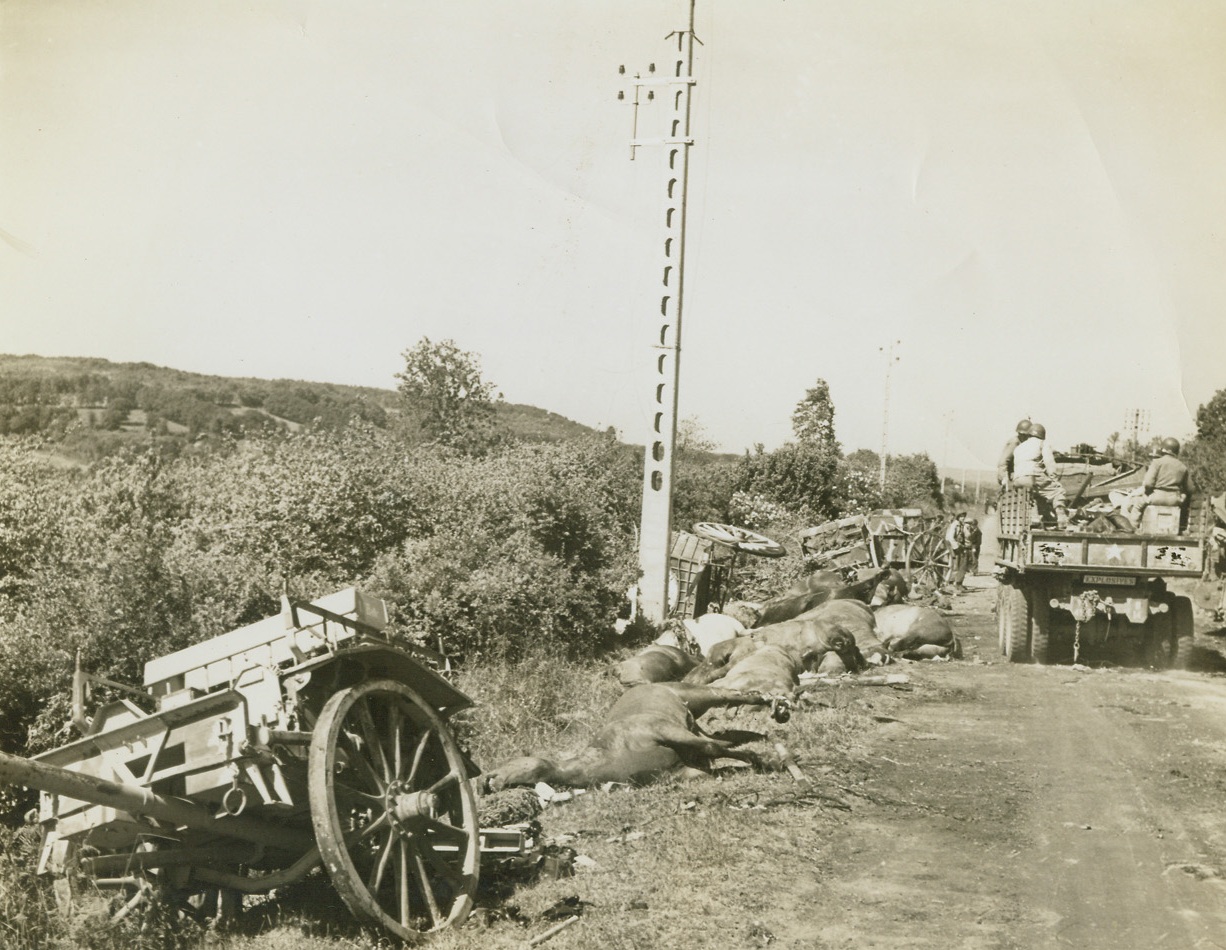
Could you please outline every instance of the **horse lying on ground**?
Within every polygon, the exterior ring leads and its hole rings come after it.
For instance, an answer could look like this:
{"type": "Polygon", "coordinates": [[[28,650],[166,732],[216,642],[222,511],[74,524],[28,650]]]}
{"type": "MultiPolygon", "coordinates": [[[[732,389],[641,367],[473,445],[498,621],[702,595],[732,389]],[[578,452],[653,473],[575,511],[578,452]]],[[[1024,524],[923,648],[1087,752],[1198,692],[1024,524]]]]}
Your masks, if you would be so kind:
{"type": "Polygon", "coordinates": [[[823,624],[827,630],[843,632],[853,638],[862,662],[860,666],[849,666],[844,659],[844,667],[839,669],[830,661],[822,672],[844,672],[862,669],[864,663],[879,666],[890,662],[890,655],[886,646],[879,637],[874,611],[867,605],[857,600],[835,600],[829,601],[798,617],[797,621],[809,621],[823,624]]]}
{"type": "Polygon", "coordinates": [[[700,662],[701,658],[678,647],[657,642],[650,644],[638,654],[616,664],[614,671],[620,683],[627,687],[649,683],[679,681],[700,662]]]}
{"type": "Polygon", "coordinates": [[[887,605],[906,603],[910,592],[910,585],[904,576],[896,569],[890,569],[886,577],[876,587],[870,600],[870,606],[877,607],[887,605]]]}
{"type": "Polygon", "coordinates": [[[848,668],[861,669],[865,661],[857,648],[854,634],[834,623],[820,618],[784,622],[753,630],[749,636],[728,640],[714,646],[706,659],[685,676],[684,682],[696,684],[712,683],[728,674],[732,668],[764,647],[771,646],[783,649],[805,670],[816,670],[825,656],[832,652],[840,656],[848,668]]]}
{"type": "Polygon", "coordinates": [[[839,572],[821,572],[835,575],[840,580],[837,586],[820,586],[806,593],[787,594],[764,601],[756,627],[761,628],[796,618],[827,601],[843,599],[853,599],[867,603],[872,599],[877,588],[890,575],[890,569],[886,568],[873,572],[849,585],[839,572]]]}
{"type": "MultiPolygon", "coordinates": [[[[797,581],[780,599],[803,596],[823,590],[832,590],[856,584],[872,576],[872,569],[860,570],[853,568],[844,568],[837,570],[819,570],[797,581]]],[[[888,568],[886,576],[879,581],[868,601],[873,606],[906,602],[911,587],[904,576],[896,569],[888,568]]]]}
{"type": "Polygon", "coordinates": [[[960,641],[956,637],[948,620],[933,607],[914,605],[895,605],[879,608],[876,612],[876,622],[882,641],[891,653],[909,659],[925,659],[944,656],[961,657],[962,653],[960,641]]]}
{"type": "Polygon", "coordinates": [[[799,683],[799,675],[805,668],[802,662],[788,650],[780,646],[762,643],[758,648],[727,668],[724,675],[708,684],[712,688],[757,691],[777,696],[792,697],[799,683]]]}
{"type": "Polygon", "coordinates": [[[695,719],[712,708],[748,705],[764,706],[772,704],[772,698],[756,691],[741,691],[677,683],[657,683],[631,687],[614,704],[601,727],[581,752],[555,760],[538,757],[513,758],[485,774],[485,789],[492,792],[513,785],[533,785],[539,782],[571,787],[586,787],[611,782],[642,785],[667,776],[696,777],[710,774],[715,759],[732,758],[762,768],[765,762],[754,752],[735,748],[733,743],[711,737],[698,728],[695,719]]]}
{"type": "Polygon", "coordinates": [[[744,635],[747,630],[746,626],[740,619],[725,613],[706,613],[696,618],[683,620],[684,628],[690,637],[697,645],[703,656],[707,655],[712,646],[722,641],[744,635]]]}

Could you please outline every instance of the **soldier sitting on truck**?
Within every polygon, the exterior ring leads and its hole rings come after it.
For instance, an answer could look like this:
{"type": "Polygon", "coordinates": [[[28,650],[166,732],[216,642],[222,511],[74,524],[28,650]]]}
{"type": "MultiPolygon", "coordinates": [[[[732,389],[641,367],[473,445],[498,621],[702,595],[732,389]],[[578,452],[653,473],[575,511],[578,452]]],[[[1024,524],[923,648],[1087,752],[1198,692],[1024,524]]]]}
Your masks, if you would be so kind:
{"type": "Polygon", "coordinates": [[[1134,530],[1139,529],[1145,508],[1151,505],[1183,506],[1191,492],[1190,474],[1186,465],[1179,459],[1180,445],[1178,440],[1168,437],[1161,440],[1159,454],[1151,463],[1138,493],[1129,496],[1125,501],[1123,512],[1128,518],[1134,530]]]}
{"type": "Polygon", "coordinates": [[[1046,523],[1049,519],[1044,508],[1054,509],[1058,529],[1068,528],[1069,519],[1066,496],[1063,487],[1056,477],[1056,467],[1053,453],[1046,441],[1045,427],[1038,423],[1031,423],[1027,437],[1021,439],[1013,454],[1013,470],[1011,486],[1031,489],[1040,500],[1040,511],[1046,523]]]}
{"type": "Polygon", "coordinates": [[[1013,473],[1013,452],[1030,435],[1031,423],[1029,419],[1023,419],[1017,423],[1014,436],[1005,444],[997,464],[997,480],[1003,490],[1009,488],[1013,473]]]}

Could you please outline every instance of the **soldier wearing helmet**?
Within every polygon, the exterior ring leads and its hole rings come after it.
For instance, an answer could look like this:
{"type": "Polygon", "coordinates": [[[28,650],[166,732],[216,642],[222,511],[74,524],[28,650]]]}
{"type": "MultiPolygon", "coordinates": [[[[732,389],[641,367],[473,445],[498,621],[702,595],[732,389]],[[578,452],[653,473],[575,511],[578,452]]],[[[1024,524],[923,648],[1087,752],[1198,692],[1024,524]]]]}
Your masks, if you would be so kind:
{"type": "Polygon", "coordinates": [[[1003,489],[1008,489],[1013,473],[1013,452],[1019,445],[1029,437],[1031,428],[1031,423],[1029,419],[1022,419],[1017,423],[1015,436],[1006,443],[999,458],[997,468],[997,480],[1003,489]]]}
{"type": "Polygon", "coordinates": [[[1047,508],[1045,515],[1054,510],[1058,529],[1067,528],[1069,519],[1066,495],[1058,479],[1054,455],[1046,439],[1046,430],[1040,423],[1030,423],[1028,438],[1021,441],[1013,453],[1012,476],[1010,483],[1013,487],[1029,488],[1035,492],[1042,508],[1047,508]]]}
{"type": "Polygon", "coordinates": [[[1139,528],[1144,509],[1152,504],[1182,507],[1191,493],[1190,475],[1187,466],[1178,458],[1181,446],[1177,439],[1166,437],[1161,440],[1158,455],[1149,466],[1143,480],[1140,493],[1129,498],[1124,512],[1135,529],[1139,528]]]}

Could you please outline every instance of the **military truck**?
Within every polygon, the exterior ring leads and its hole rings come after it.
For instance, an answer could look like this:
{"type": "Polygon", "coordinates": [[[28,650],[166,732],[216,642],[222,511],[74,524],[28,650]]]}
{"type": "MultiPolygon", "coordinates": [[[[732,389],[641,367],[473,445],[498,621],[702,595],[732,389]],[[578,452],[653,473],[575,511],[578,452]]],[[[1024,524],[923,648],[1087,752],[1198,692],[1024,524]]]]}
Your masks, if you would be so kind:
{"type": "Polygon", "coordinates": [[[1118,647],[1130,648],[1146,664],[1161,668],[1186,666],[1191,653],[1194,635],[1192,601],[1168,589],[1170,580],[1201,578],[1208,527],[1206,499],[1195,494],[1181,507],[1151,505],[1145,509],[1140,528],[1134,531],[1110,499],[1114,492],[1141,484],[1140,467],[1060,456],[1056,457],[1073,515],[1066,530],[1043,524],[1033,491],[1009,488],[998,497],[997,612],[1000,651],[1011,662],[1081,662],[1086,654],[1118,647]]]}

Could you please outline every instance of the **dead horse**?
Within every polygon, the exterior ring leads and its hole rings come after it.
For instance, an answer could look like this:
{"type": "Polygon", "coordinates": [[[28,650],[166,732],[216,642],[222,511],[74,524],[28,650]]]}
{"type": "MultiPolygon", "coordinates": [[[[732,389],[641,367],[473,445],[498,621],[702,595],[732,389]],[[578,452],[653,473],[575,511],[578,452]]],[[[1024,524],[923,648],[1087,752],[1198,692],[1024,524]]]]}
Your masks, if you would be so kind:
{"type": "Polygon", "coordinates": [[[586,787],[612,782],[641,785],[669,776],[688,778],[710,774],[714,759],[733,758],[761,768],[766,764],[752,751],[734,748],[733,743],[711,737],[699,728],[694,720],[711,708],[771,704],[773,698],[758,692],[679,683],[653,683],[630,687],[612,706],[604,723],[581,752],[555,760],[538,757],[512,758],[486,774],[484,786],[488,791],[540,782],[569,787],[586,787]]]}

